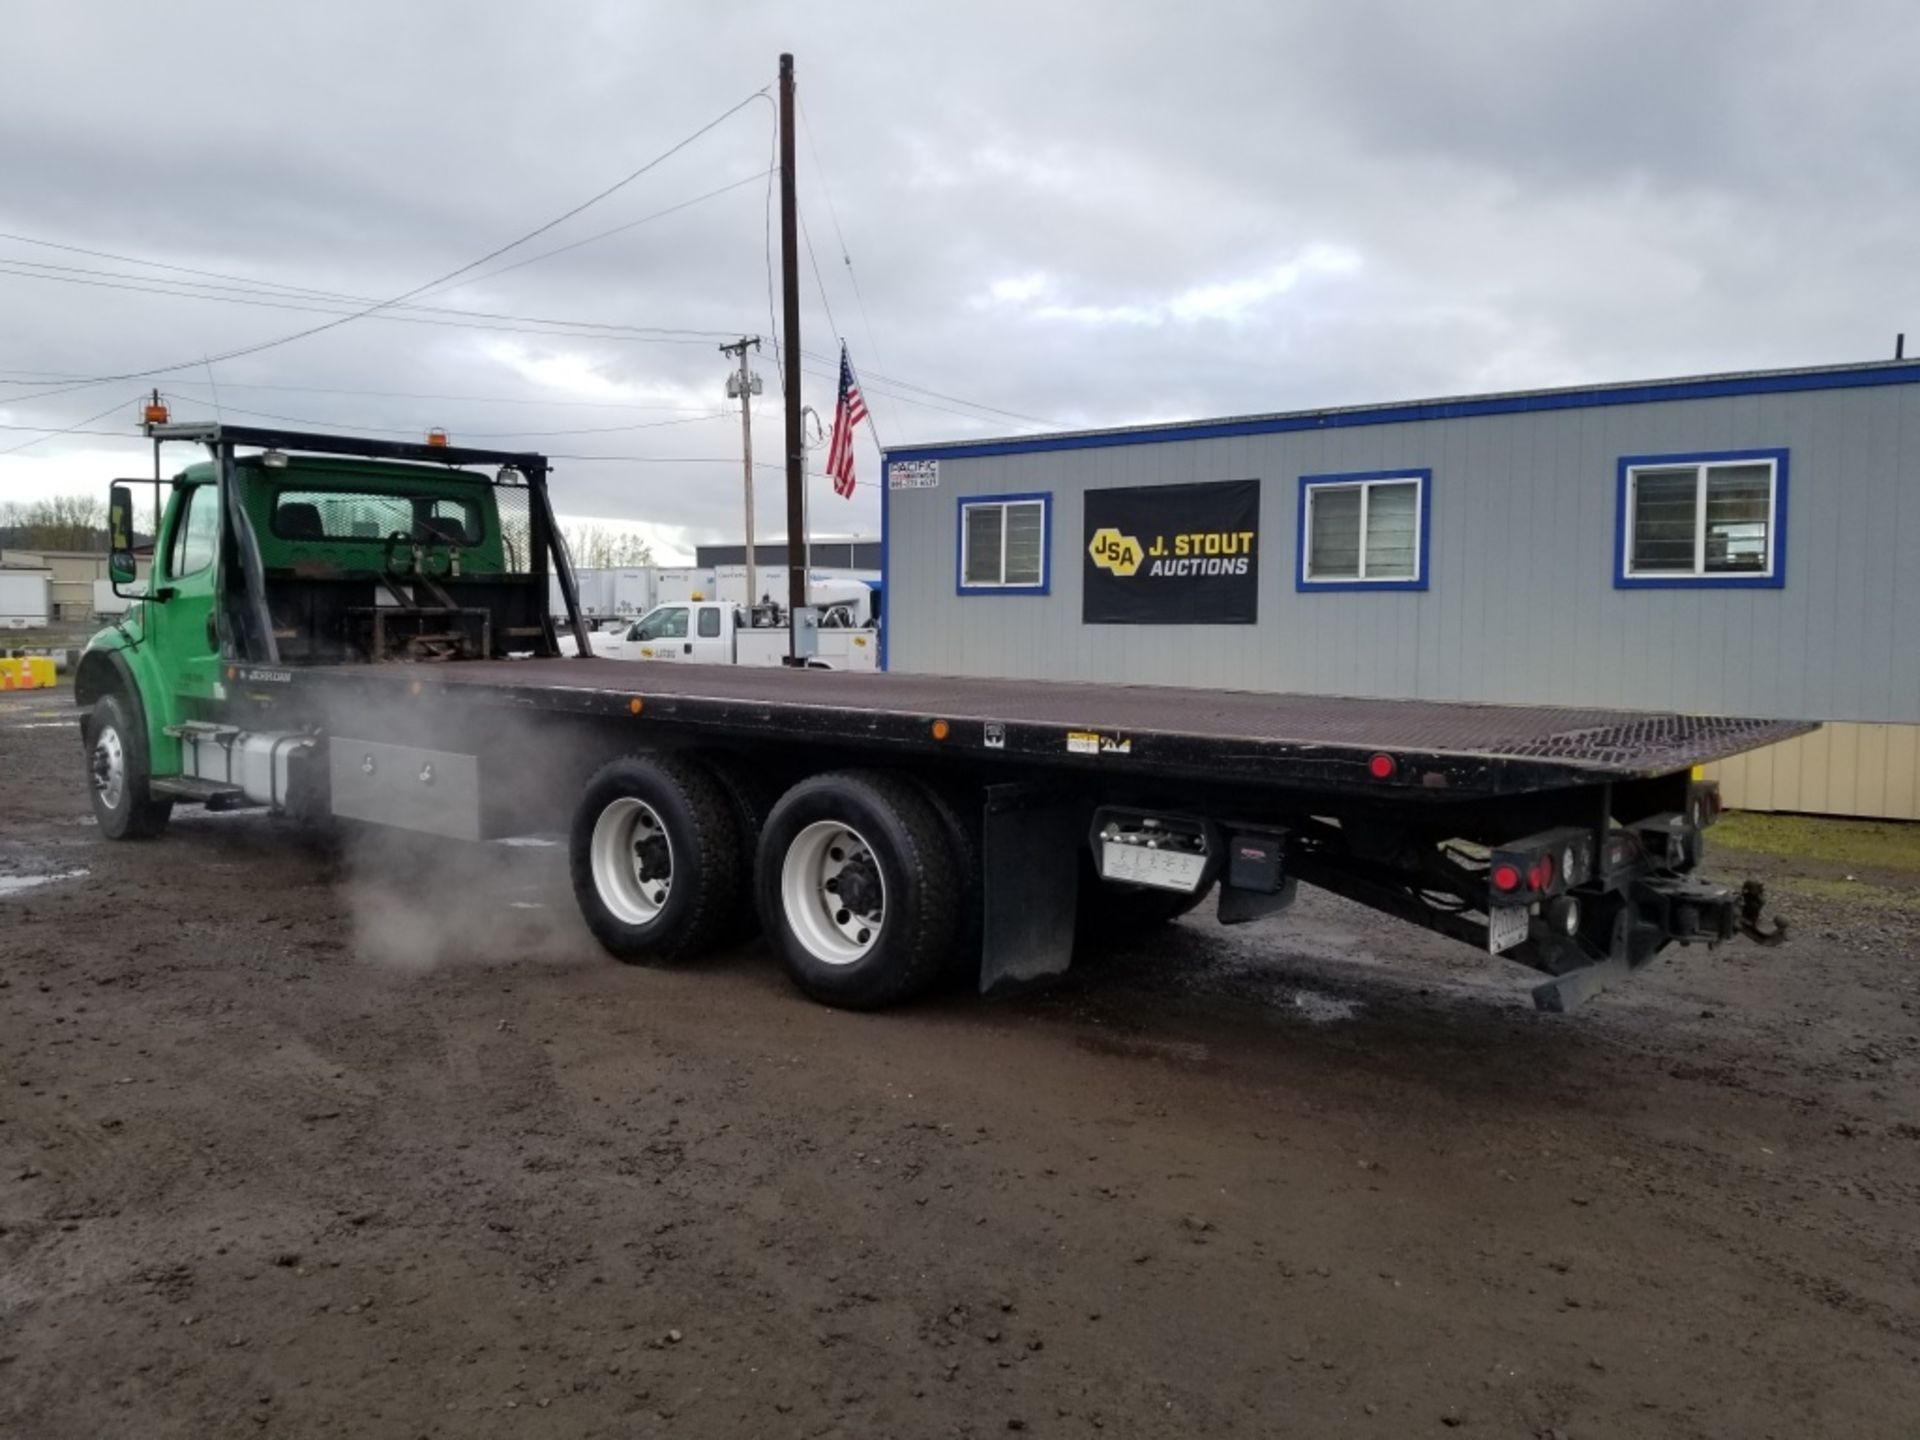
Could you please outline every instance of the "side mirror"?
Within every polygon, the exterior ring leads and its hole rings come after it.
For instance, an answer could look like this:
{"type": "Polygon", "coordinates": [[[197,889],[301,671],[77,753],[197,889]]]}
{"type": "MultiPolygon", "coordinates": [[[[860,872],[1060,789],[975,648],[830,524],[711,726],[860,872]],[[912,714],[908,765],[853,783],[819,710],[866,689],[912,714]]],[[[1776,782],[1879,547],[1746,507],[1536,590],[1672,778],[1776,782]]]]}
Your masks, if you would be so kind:
{"type": "Polygon", "coordinates": [[[108,576],[115,587],[133,584],[138,576],[134,550],[134,506],[131,488],[123,483],[111,486],[108,513],[109,548],[108,576]]]}

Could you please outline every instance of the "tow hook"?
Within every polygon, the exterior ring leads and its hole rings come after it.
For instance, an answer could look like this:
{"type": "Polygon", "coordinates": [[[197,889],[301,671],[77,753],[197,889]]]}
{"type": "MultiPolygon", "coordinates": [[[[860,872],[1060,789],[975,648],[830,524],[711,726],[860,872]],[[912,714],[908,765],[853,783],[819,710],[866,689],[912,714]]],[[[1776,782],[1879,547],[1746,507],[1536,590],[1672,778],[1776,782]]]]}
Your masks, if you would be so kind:
{"type": "Polygon", "coordinates": [[[1759,945],[1770,946],[1782,943],[1786,938],[1787,922],[1776,917],[1769,928],[1763,924],[1761,916],[1766,902],[1766,887],[1762,881],[1750,879],[1743,883],[1740,893],[1739,929],[1748,938],[1759,945]]]}

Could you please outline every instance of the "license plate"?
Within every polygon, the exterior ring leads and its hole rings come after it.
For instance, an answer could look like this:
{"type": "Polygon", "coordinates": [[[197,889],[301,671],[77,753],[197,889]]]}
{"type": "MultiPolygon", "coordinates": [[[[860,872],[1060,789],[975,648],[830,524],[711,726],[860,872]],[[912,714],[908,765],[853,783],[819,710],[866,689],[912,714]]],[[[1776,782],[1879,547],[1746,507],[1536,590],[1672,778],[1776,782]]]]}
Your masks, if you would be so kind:
{"type": "Polygon", "coordinates": [[[1108,841],[1103,843],[1102,874],[1105,879],[1190,893],[1197,889],[1205,868],[1206,856],[1179,851],[1151,849],[1108,841]]]}
{"type": "Polygon", "coordinates": [[[1519,944],[1528,938],[1531,915],[1528,906],[1492,907],[1489,914],[1488,937],[1488,950],[1490,954],[1499,954],[1519,944]]]}

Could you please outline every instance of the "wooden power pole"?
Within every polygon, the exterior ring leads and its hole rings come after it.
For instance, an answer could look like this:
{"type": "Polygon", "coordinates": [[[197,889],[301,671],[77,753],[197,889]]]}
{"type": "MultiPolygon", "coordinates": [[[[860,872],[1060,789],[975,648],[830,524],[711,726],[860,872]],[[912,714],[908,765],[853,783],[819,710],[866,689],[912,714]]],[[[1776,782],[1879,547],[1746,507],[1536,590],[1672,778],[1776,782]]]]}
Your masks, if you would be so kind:
{"type": "Polygon", "coordinates": [[[795,122],[793,55],[781,54],[779,65],[779,141],[783,322],[788,558],[788,664],[798,664],[797,641],[799,615],[807,603],[807,549],[805,531],[805,460],[801,392],[801,348],[799,324],[797,215],[794,130],[795,122]]]}

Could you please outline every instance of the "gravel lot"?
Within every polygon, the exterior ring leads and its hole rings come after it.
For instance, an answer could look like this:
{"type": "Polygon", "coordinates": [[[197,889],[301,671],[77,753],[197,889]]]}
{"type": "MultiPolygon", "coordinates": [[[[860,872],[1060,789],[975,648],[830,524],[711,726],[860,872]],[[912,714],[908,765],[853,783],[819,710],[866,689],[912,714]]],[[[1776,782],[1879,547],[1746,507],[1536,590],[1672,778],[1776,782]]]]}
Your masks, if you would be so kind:
{"type": "MultiPolygon", "coordinates": [[[[0,1436],[27,1437],[1089,1435],[1902,1436],[1920,1435],[1920,879],[1833,826],[1818,857],[1719,851],[1722,868],[1783,878],[1790,944],[1677,955],[1573,1017],[1535,1014],[1525,972],[1318,895],[1282,919],[1230,932],[1193,918],[1030,999],[992,1004],[958,994],[888,1016],[837,1014],[802,1002],[758,945],[687,970],[630,970],[603,957],[573,916],[558,849],[505,845],[338,854],[263,816],[181,813],[162,841],[108,846],[89,823],[70,703],[58,693],[0,698],[0,1436]]],[[[1785,833],[1746,821],[1729,828],[1764,850],[1785,833]]]]}

